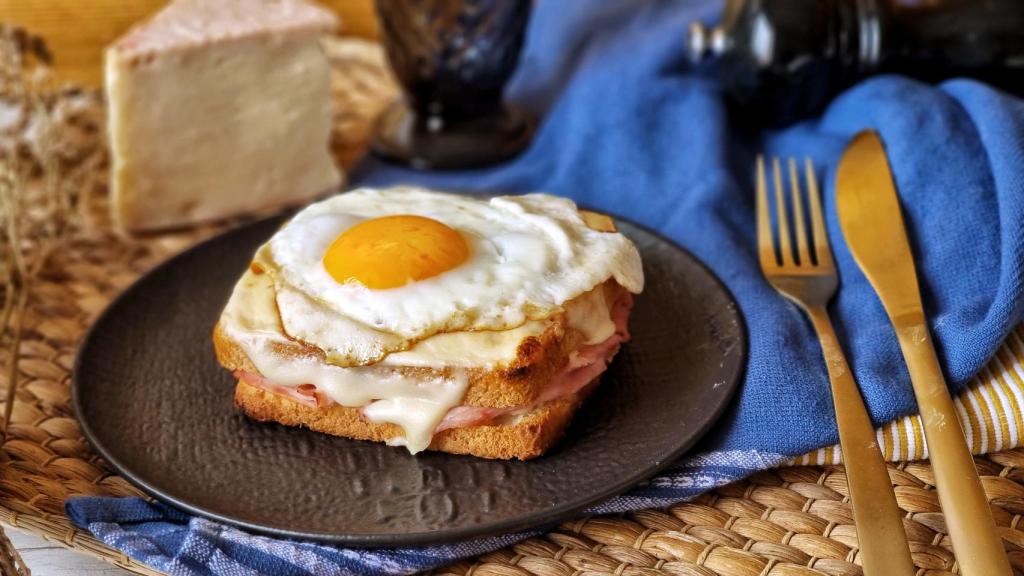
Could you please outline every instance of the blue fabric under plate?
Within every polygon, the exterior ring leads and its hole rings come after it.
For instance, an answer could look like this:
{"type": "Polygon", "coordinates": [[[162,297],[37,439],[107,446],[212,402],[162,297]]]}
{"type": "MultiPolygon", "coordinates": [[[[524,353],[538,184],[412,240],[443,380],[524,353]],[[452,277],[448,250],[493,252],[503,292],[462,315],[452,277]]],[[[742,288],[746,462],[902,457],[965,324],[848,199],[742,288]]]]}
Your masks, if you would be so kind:
{"type": "MultiPolygon", "coordinates": [[[[750,356],[745,381],[733,406],[697,451],[654,480],[594,509],[599,512],[667,505],[838,440],[824,366],[812,330],[797,309],[780,298],[761,277],[754,250],[753,171],[755,153],[813,158],[825,192],[828,223],[843,287],[832,307],[835,323],[877,425],[916,410],[894,334],[878,301],[846,249],[832,208],[835,169],[846,141],[860,129],[877,128],[886,143],[917,261],[925,303],[941,358],[952,386],[961,387],[986,361],[1024,312],[1024,102],[971,80],[954,80],[937,87],[894,76],[869,79],[841,94],[820,117],[777,131],[763,131],[731,121],[715,83],[691,74],[685,58],[685,30],[691,19],[714,20],[722,9],[718,2],[607,0],[596,2],[545,0],[537,3],[520,67],[508,90],[510,98],[544,117],[530,149],[506,165],[470,172],[418,173],[369,160],[354,174],[355,184],[415,183],[446,189],[493,191],[544,191],[571,197],[586,205],[643,223],[692,251],[722,279],[738,300],[750,333],[750,356]]],[[[522,535],[417,550],[357,551],[257,537],[136,499],[80,498],[68,501],[67,510],[75,523],[137,560],[176,575],[407,573],[506,545],[522,535]]]]}

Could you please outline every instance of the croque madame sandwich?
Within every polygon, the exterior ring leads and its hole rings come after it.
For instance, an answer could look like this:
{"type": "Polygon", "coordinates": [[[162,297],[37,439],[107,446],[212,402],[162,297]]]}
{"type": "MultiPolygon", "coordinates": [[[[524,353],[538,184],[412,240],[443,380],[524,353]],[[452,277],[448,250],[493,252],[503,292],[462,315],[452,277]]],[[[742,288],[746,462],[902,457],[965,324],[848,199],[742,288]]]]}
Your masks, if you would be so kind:
{"type": "Polygon", "coordinates": [[[637,248],[606,217],[578,210],[570,200],[542,194],[479,199],[412,188],[359,189],[313,204],[297,214],[257,251],[251,264],[237,284],[213,334],[219,362],[236,376],[235,404],[251,418],[307,428],[329,434],[404,446],[413,453],[429,449],[489,458],[526,459],[541,455],[562,436],[571,418],[628,335],[627,322],[633,295],[643,290],[643,275],[637,248]]]}

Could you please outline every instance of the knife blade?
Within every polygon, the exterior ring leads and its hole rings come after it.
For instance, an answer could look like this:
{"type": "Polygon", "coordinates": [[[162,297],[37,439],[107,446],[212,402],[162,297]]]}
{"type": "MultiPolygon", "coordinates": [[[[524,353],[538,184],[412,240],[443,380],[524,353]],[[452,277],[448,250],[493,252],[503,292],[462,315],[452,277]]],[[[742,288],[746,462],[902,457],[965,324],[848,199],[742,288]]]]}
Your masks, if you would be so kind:
{"type": "Polygon", "coordinates": [[[1011,575],[1011,570],[950,395],[931,340],[922,303],[914,261],[905,229],[897,191],[883,144],[876,131],[865,131],[856,135],[844,153],[837,172],[836,203],[841,227],[851,253],[878,295],[894,327],[909,372],[922,419],[940,501],[956,556],[964,576],[1011,575]]]}

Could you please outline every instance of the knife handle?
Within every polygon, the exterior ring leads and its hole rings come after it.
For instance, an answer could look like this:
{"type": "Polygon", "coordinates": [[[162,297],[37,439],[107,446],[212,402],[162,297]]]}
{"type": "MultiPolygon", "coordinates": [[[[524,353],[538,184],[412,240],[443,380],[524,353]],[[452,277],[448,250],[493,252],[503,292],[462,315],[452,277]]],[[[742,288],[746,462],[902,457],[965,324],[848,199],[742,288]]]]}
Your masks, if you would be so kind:
{"type": "Polygon", "coordinates": [[[829,375],[834,407],[860,551],[859,555],[865,576],[914,576],[915,568],[910,553],[902,517],[872,423],[866,409],[857,384],[847,364],[824,306],[807,310],[819,338],[829,375]]]}
{"type": "Polygon", "coordinates": [[[898,324],[897,336],[907,364],[920,412],[940,503],[961,573],[965,576],[1008,576],[1012,574],[1002,541],[998,533],[959,419],[940,367],[923,314],[898,324]]]}

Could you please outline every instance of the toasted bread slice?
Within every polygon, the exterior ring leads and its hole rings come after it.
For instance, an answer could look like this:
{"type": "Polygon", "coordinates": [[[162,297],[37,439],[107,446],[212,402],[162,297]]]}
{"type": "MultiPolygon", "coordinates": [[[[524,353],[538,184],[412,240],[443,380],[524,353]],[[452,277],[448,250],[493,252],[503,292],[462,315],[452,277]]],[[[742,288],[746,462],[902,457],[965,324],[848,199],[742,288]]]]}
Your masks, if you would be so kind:
{"type": "MultiPolygon", "coordinates": [[[[528,460],[541,455],[561,438],[578,406],[593,387],[593,383],[576,395],[544,404],[508,423],[481,425],[444,430],[434,435],[428,449],[457,454],[467,454],[483,458],[528,460]]],[[[322,433],[362,440],[383,441],[403,436],[402,428],[390,423],[377,424],[369,422],[361,416],[361,408],[334,404],[326,407],[314,408],[239,380],[236,387],[234,402],[249,417],[259,421],[270,421],[292,426],[302,426],[322,433]]]]}
{"type": "MultiPolygon", "coordinates": [[[[469,384],[462,404],[469,406],[502,408],[532,405],[552,379],[567,364],[570,353],[580,347],[584,336],[569,325],[565,313],[553,317],[548,329],[538,336],[528,337],[519,343],[514,361],[489,368],[481,367],[467,369],[469,384]]],[[[225,328],[219,322],[212,335],[219,363],[227,369],[259,373],[238,342],[233,339],[225,328]]],[[[324,355],[321,349],[292,340],[288,346],[279,348],[277,352],[287,357],[312,357],[324,363],[324,355]]],[[[626,290],[610,279],[600,289],[605,290],[605,300],[612,303],[626,290]]],[[[438,370],[417,367],[401,368],[396,369],[407,374],[436,375],[438,370]]]]}
{"type": "MultiPolygon", "coordinates": [[[[540,399],[557,374],[569,363],[571,355],[583,345],[585,336],[569,322],[570,313],[563,311],[549,318],[543,332],[523,339],[516,346],[514,358],[499,365],[464,368],[469,382],[461,406],[488,408],[521,408],[528,411],[518,416],[499,418],[490,423],[447,429],[434,434],[428,449],[494,459],[529,459],[541,455],[562,437],[576,409],[595,386],[595,379],[578,392],[539,404],[540,399]]],[[[405,436],[402,427],[390,423],[373,423],[362,416],[362,407],[348,407],[337,404],[313,407],[239,379],[235,389],[235,404],[252,419],[303,427],[332,435],[374,441],[388,441],[405,436]]],[[[223,366],[231,370],[261,374],[243,347],[221,323],[214,328],[213,340],[218,359],[223,366]]],[[[322,349],[293,339],[286,339],[275,344],[274,352],[286,358],[308,358],[321,362],[327,362],[322,349]]],[[[603,215],[580,211],[588,226],[596,230],[615,232],[614,221],[603,215]]],[[[603,291],[605,303],[615,302],[628,291],[612,279],[594,289],[603,291]]],[[[411,376],[447,376],[446,369],[394,366],[395,370],[411,376]]],[[[569,310],[577,300],[583,303],[584,295],[564,304],[562,309],[569,310]]]]}

